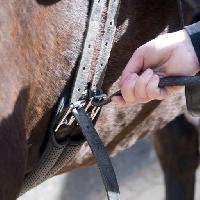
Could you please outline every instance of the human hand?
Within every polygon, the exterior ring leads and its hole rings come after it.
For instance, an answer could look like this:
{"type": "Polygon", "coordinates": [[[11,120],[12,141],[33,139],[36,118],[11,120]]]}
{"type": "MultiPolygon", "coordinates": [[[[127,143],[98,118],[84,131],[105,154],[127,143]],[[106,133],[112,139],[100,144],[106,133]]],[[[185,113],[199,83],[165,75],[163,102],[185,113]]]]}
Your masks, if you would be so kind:
{"type": "Polygon", "coordinates": [[[160,100],[164,99],[168,97],[178,91],[182,87],[173,86],[162,88],[158,87],[160,77],[171,76],[191,76],[196,74],[200,70],[199,65],[198,59],[195,52],[191,41],[186,31],[182,30],[177,32],[165,34],[160,36],[138,48],[135,52],[132,57],[129,61],[122,74],[120,84],[122,95],[122,97],[114,96],[112,99],[113,102],[120,105],[131,104],[145,103],[155,99],[160,100]]]}

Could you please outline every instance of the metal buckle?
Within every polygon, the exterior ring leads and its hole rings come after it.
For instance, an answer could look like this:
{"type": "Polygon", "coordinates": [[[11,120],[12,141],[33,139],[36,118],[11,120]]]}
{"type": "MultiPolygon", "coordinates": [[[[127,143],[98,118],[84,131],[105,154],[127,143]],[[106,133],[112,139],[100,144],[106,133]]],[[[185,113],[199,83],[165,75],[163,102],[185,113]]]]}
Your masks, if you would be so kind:
{"type": "Polygon", "coordinates": [[[106,104],[107,104],[108,98],[106,94],[101,91],[103,90],[95,90],[97,91],[92,91],[90,96],[91,104],[94,106],[100,107],[106,104]]]}
{"type": "Polygon", "coordinates": [[[73,108],[84,107],[86,103],[85,97],[84,95],[83,99],[72,104],[69,104],[69,99],[65,100],[61,99],[59,103],[55,118],[52,123],[52,125],[50,129],[51,135],[51,139],[54,145],[58,148],[69,144],[70,145],[79,145],[86,141],[85,140],[84,136],[78,132],[80,132],[78,129],[77,123],[72,113],[73,108]]]}
{"type": "Polygon", "coordinates": [[[72,109],[70,105],[67,110],[60,115],[61,117],[58,116],[57,120],[55,122],[53,127],[51,131],[51,137],[52,141],[55,146],[60,147],[67,145],[79,145],[85,142],[85,139],[83,135],[81,134],[75,134],[79,132],[78,129],[77,123],[72,113],[72,109]]]}
{"type": "MultiPolygon", "coordinates": [[[[62,106],[58,114],[56,117],[53,128],[52,127],[51,135],[53,143],[58,147],[68,144],[74,145],[78,145],[81,143],[85,142],[85,139],[82,134],[79,134],[80,131],[72,111],[75,109],[84,108],[89,115],[92,120],[94,120],[98,114],[101,106],[105,104],[107,101],[107,95],[104,94],[99,92],[90,92],[89,88],[87,88],[84,92],[82,97],[81,98],[81,99],[76,102],[70,104],[67,108],[62,106]]],[[[61,106],[64,102],[60,102],[61,106]]]]}

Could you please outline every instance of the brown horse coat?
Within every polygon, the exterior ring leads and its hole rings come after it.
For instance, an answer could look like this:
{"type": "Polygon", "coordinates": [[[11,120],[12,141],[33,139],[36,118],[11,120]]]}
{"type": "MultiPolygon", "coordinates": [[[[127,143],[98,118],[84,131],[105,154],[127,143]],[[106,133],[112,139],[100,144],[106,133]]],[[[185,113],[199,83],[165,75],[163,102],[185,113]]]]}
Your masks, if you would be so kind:
{"type": "MultiPolygon", "coordinates": [[[[84,0],[75,0],[71,1],[65,0],[60,1],[40,0],[20,0],[16,1],[12,0],[5,1],[1,0],[0,15],[0,89],[1,93],[0,98],[0,159],[0,199],[14,199],[19,191],[24,174],[33,169],[40,156],[40,148],[48,129],[51,116],[52,108],[66,85],[70,88],[72,87],[75,64],[80,54],[86,25],[89,2],[84,0]],[[8,190],[12,187],[12,193],[8,190]]],[[[137,47],[168,29],[172,31],[178,27],[178,18],[176,1],[172,0],[127,0],[122,2],[115,41],[109,62],[107,74],[105,78],[104,85],[105,90],[111,93],[119,89],[117,84],[120,74],[134,51],[137,47]]],[[[149,132],[155,132],[184,111],[185,107],[184,97],[182,92],[176,96],[172,97],[165,101],[161,102],[156,101],[143,105],[139,105],[120,108],[112,104],[105,106],[103,109],[96,126],[110,153],[113,155],[131,146],[141,137],[149,132]]],[[[78,155],[66,167],[63,171],[67,171],[84,165],[85,166],[94,162],[87,144],[85,144],[78,155]]]]}

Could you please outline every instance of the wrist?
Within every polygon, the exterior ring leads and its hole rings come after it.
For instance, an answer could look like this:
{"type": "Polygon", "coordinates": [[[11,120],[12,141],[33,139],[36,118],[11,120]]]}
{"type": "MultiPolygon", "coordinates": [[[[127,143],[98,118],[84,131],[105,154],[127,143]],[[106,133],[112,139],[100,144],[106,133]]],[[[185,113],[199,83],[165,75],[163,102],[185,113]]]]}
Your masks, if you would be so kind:
{"type": "Polygon", "coordinates": [[[191,39],[187,31],[183,29],[183,31],[182,29],[185,38],[186,46],[188,49],[190,51],[195,63],[197,63],[199,66],[199,61],[196,53],[191,39]]]}
{"type": "Polygon", "coordinates": [[[197,22],[197,23],[187,26],[186,26],[184,31],[185,31],[187,35],[190,39],[190,41],[192,44],[195,54],[196,57],[198,61],[198,66],[200,62],[200,22],[197,22]]]}
{"type": "Polygon", "coordinates": [[[194,73],[192,74],[195,74],[200,71],[199,62],[199,60],[197,54],[195,50],[191,39],[189,34],[188,33],[185,29],[181,30],[182,33],[184,38],[184,44],[191,57],[192,63],[191,61],[191,65],[195,66],[194,67],[194,73]]]}

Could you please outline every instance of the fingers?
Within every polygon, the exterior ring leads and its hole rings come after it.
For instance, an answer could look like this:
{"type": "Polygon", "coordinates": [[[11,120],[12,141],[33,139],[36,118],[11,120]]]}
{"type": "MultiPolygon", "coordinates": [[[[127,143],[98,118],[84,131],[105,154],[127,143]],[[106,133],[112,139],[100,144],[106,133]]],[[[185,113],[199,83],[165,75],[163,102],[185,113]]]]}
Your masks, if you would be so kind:
{"type": "Polygon", "coordinates": [[[148,95],[149,99],[154,99],[161,100],[167,97],[167,93],[165,89],[161,89],[158,87],[160,78],[159,77],[158,75],[154,74],[151,80],[151,82],[150,80],[146,88],[147,92],[147,97],[148,95]]]}
{"type": "Polygon", "coordinates": [[[137,103],[135,98],[135,84],[139,76],[137,74],[133,73],[134,74],[131,74],[124,80],[125,81],[121,83],[121,90],[123,98],[127,105],[128,104],[133,104],[137,103]]]}
{"type": "Polygon", "coordinates": [[[147,87],[149,83],[153,76],[153,71],[151,69],[147,69],[137,80],[135,84],[135,97],[136,101],[140,101],[138,102],[144,103],[150,100],[149,95],[148,97],[147,87]]]}
{"type": "MultiPolygon", "coordinates": [[[[121,84],[121,90],[123,98],[123,99],[119,100],[121,101],[120,103],[132,104],[141,103],[145,103],[152,100],[153,99],[160,99],[164,98],[164,96],[165,92],[158,88],[159,78],[156,74],[155,76],[153,72],[151,69],[147,69],[141,76],[139,76],[136,74],[130,74],[121,84]]],[[[118,103],[116,99],[116,101],[114,100],[115,103],[118,103]]]]}
{"type": "Polygon", "coordinates": [[[153,40],[149,42],[137,49],[132,56],[125,68],[122,74],[121,80],[124,81],[129,74],[133,73],[137,73],[137,74],[143,71],[147,68],[149,68],[156,65],[155,64],[161,63],[160,62],[161,57],[157,56],[161,53],[159,52],[157,52],[157,48],[155,47],[154,40],[153,40]]]}
{"type": "Polygon", "coordinates": [[[130,75],[128,74],[134,73],[138,73],[136,74],[143,72],[145,69],[150,68],[154,68],[154,70],[158,67],[163,65],[170,57],[173,49],[171,46],[169,47],[167,38],[170,37],[165,35],[166,36],[160,36],[148,42],[137,49],[132,56],[125,68],[122,74],[121,80],[124,81],[124,79],[130,75]]]}
{"type": "Polygon", "coordinates": [[[129,105],[133,105],[139,103],[145,103],[155,99],[160,100],[162,100],[173,94],[178,90],[181,88],[179,87],[172,87],[160,88],[158,87],[160,79],[158,75],[154,74],[152,70],[151,69],[147,69],[146,71],[139,76],[136,74],[130,74],[121,84],[121,88],[122,96],[124,97],[113,97],[112,100],[115,103],[119,105],[124,105],[128,104],[129,105]]]}
{"type": "Polygon", "coordinates": [[[122,106],[126,105],[126,103],[124,99],[122,98],[124,97],[117,96],[113,96],[111,100],[112,100],[112,102],[120,106],[122,106]]]}

